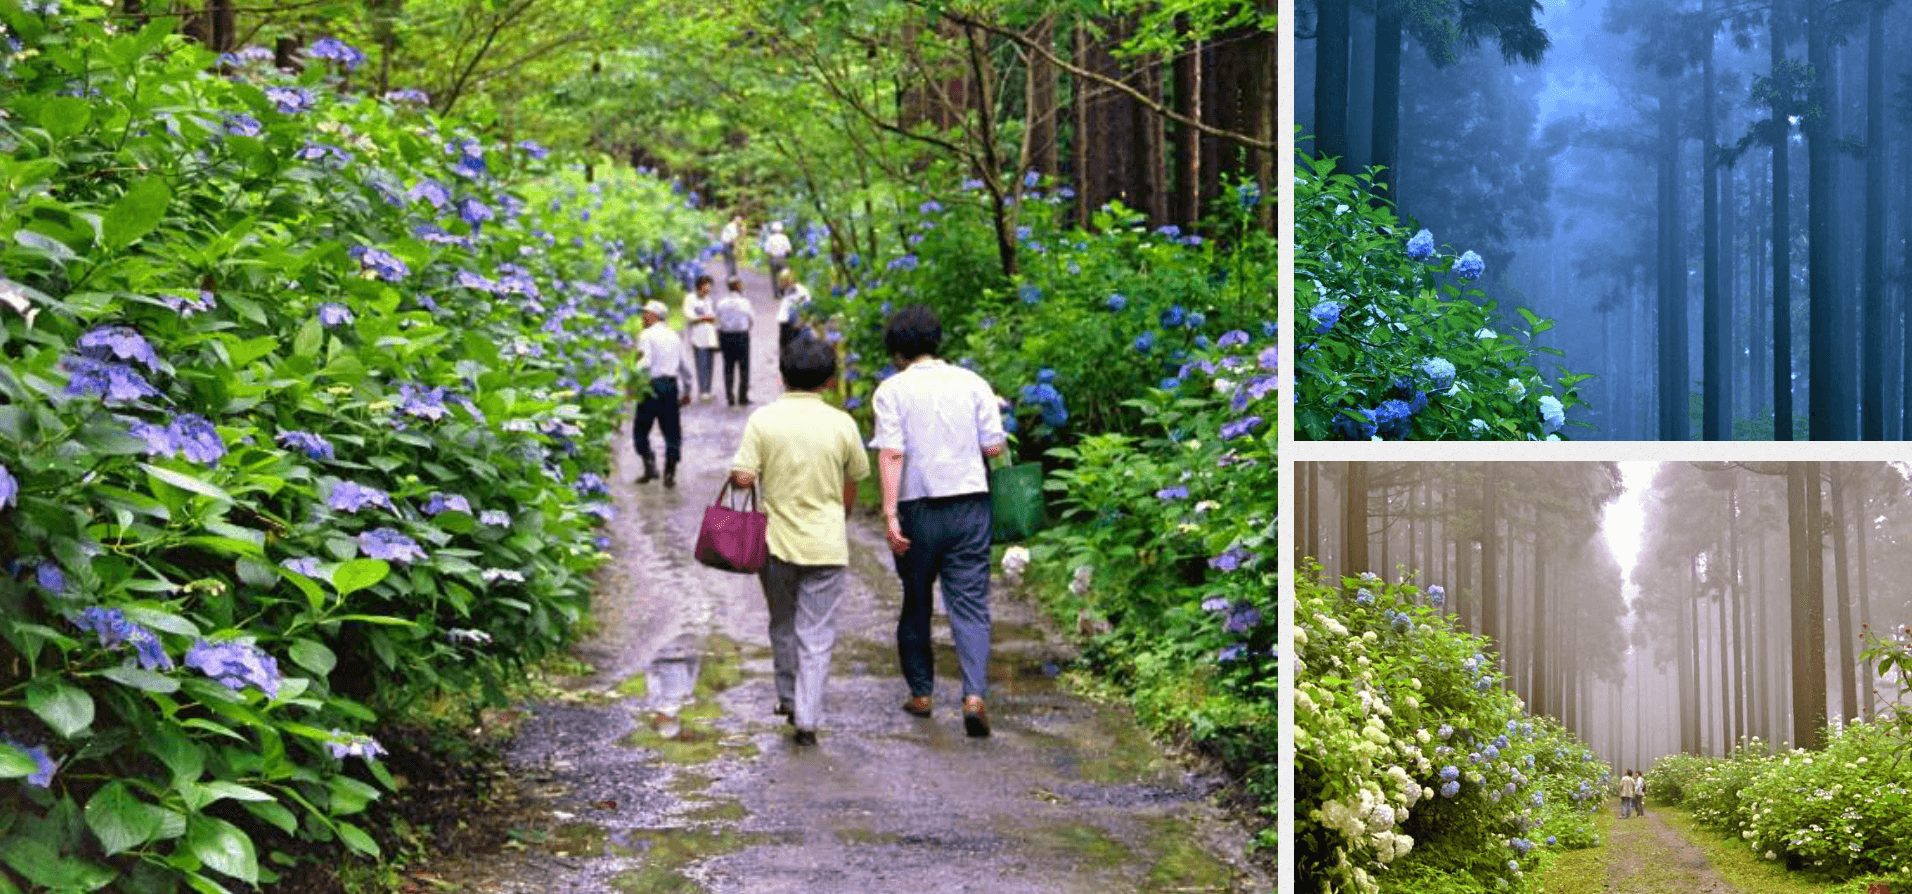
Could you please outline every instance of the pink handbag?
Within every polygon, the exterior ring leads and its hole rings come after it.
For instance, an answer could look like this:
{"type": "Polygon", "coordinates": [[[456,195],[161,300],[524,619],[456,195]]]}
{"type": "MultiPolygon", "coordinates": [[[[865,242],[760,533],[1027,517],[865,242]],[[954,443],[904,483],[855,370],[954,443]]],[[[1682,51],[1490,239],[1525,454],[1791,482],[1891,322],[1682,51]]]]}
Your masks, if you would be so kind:
{"type": "Polygon", "coordinates": [[[727,476],[715,503],[706,509],[694,548],[694,556],[699,563],[716,569],[738,573],[756,574],[768,561],[767,535],[768,519],[766,514],[757,510],[757,488],[750,489],[744,508],[736,508],[731,483],[727,476]]]}

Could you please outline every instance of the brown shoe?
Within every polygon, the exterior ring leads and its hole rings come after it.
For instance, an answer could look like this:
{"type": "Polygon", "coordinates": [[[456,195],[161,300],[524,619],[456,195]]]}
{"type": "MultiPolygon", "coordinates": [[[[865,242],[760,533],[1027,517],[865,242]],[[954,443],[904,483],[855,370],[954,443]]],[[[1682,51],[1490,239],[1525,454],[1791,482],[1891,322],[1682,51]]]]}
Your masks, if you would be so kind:
{"type": "Polygon", "coordinates": [[[814,746],[818,744],[817,733],[813,730],[797,729],[793,736],[793,743],[798,746],[814,746]]]}
{"type": "Polygon", "coordinates": [[[931,696],[911,696],[902,706],[902,710],[914,716],[927,718],[931,716],[933,702],[931,696]]]}
{"type": "Polygon", "coordinates": [[[965,730],[969,737],[988,737],[991,731],[986,709],[983,699],[976,696],[969,696],[964,699],[963,706],[963,718],[965,730]]]}

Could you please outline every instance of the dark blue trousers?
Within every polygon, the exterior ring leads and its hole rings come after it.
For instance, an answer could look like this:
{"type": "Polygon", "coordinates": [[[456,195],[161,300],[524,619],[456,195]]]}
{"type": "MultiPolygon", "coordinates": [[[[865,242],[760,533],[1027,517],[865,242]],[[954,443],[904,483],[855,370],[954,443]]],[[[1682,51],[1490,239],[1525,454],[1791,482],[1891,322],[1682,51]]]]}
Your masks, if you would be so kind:
{"type": "Polygon", "coordinates": [[[963,696],[986,696],[991,630],[988,600],[990,587],[991,503],[987,493],[899,502],[898,517],[904,536],[910,539],[911,547],[894,561],[905,593],[896,635],[901,669],[912,696],[927,696],[933,693],[934,673],[931,628],[934,586],[940,580],[963,683],[963,696]]]}
{"type": "Polygon", "coordinates": [[[676,464],[681,459],[681,435],[679,393],[679,384],[674,377],[652,379],[650,394],[638,404],[634,428],[634,444],[637,455],[649,463],[654,457],[650,442],[650,434],[654,423],[661,429],[665,447],[665,457],[668,464],[676,464]]]}

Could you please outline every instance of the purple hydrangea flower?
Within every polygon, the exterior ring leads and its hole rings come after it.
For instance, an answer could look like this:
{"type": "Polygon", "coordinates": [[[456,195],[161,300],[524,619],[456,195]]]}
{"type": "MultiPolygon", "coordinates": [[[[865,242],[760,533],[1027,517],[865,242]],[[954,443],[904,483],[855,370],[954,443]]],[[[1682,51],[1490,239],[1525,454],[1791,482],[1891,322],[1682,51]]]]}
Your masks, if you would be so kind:
{"type": "Polygon", "coordinates": [[[299,452],[311,459],[331,460],[335,458],[335,452],[333,446],[321,436],[308,432],[292,430],[281,430],[275,438],[279,444],[287,449],[299,452]]]}
{"type": "Polygon", "coordinates": [[[312,92],[303,88],[287,86],[272,86],[265,89],[266,98],[273,103],[278,112],[289,115],[303,113],[311,110],[315,104],[315,98],[312,92]]]}
{"type": "Polygon", "coordinates": [[[410,271],[408,266],[404,261],[385,251],[369,246],[358,246],[351,250],[353,256],[359,261],[362,271],[368,271],[381,280],[387,282],[399,282],[406,278],[410,271]]]}
{"type": "Polygon", "coordinates": [[[406,195],[413,201],[423,201],[429,204],[435,209],[442,209],[451,199],[449,191],[445,186],[428,178],[420,180],[406,195]]]}
{"type": "Polygon", "coordinates": [[[350,163],[352,156],[349,152],[337,146],[321,143],[309,142],[294,155],[298,160],[310,162],[323,162],[329,160],[340,166],[350,163]]]}
{"type": "Polygon", "coordinates": [[[65,394],[76,397],[96,396],[110,402],[131,402],[147,397],[156,396],[159,392],[150,385],[137,370],[128,365],[77,355],[62,359],[61,366],[70,374],[65,394]]]}
{"type": "Polygon", "coordinates": [[[548,149],[535,141],[526,139],[517,143],[515,147],[534,160],[545,160],[549,154],[548,149]]]}
{"type": "Polygon", "coordinates": [[[348,734],[335,728],[332,733],[336,740],[327,743],[327,748],[333,758],[341,760],[351,757],[357,757],[369,761],[388,752],[371,736],[359,734],[348,734]]]}
{"type": "Polygon", "coordinates": [[[1429,599],[1430,603],[1437,607],[1444,605],[1445,599],[1445,588],[1439,585],[1433,585],[1428,588],[1426,592],[1429,599]]]}
{"type": "Polygon", "coordinates": [[[1457,781],[1448,781],[1443,784],[1440,789],[1440,793],[1442,797],[1450,799],[1457,797],[1460,791],[1460,783],[1457,781]]]}
{"type": "Polygon", "coordinates": [[[319,305],[317,309],[318,318],[323,325],[329,327],[353,323],[354,316],[351,310],[345,305],[334,302],[327,302],[319,305]]]}
{"type": "Polygon", "coordinates": [[[504,527],[508,526],[512,523],[509,516],[506,512],[499,510],[485,510],[479,516],[478,520],[482,525],[504,527]]]}
{"type": "Polygon", "coordinates": [[[247,137],[259,137],[263,131],[263,125],[255,117],[245,114],[230,114],[225,116],[223,123],[226,134],[247,137]]]}
{"type": "Polygon", "coordinates": [[[187,413],[176,416],[168,428],[173,441],[187,460],[208,465],[217,463],[227,452],[222,439],[210,421],[199,415],[187,413]]]}
{"type": "Polygon", "coordinates": [[[170,457],[177,452],[178,446],[174,441],[171,431],[166,427],[142,421],[135,421],[128,426],[128,433],[144,442],[144,450],[148,456],[159,456],[170,457]]]}
{"type": "Polygon", "coordinates": [[[10,739],[0,739],[3,742],[26,753],[36,764],[37,769],[24,778],[27,784],[41,788],[49,788],[57,767],[43,746],[27,746],[10,739]]]}
{"type": "Polygon", "coordinates": [[[1223,663],[1230,663],[1246,657],[1247,648],[1244,644],[1236,643],[1222,648],[1218,654],[1218,660],[1223,663]]]}
{"type": "Polygon", "coordinates": [[[1252,606],[1241,604],[1232,609],[1224,625],[1225,631],[1232,634],[1244,634],[1261,623],[1262,616],[1259,610],[1252,606]]]}
{"type": "Polygon", "coordinates": [[[444,403],[447,391],[444,387],[423,388],[407,383],[401,383],[399,391],[399,410],[408,415],[433,421],[442,420],[449,413],[444,403]]]}
{"type": "Polygon", "coordinates": [[[1226,442],[1250,435],[1263,424],[1263,418],[1257,415],[1252,415],[1226,423],[1221,427],[1220,436],[1226,442]]]}
{"type": "Polygon", "coordinates": [[[1279,367],[1279,355],[1277,346],[1270,346],[1262,351],[1258,356],[1258,364],[1263,370],[1274,371],[1279,367]]]}
{"type": "Polygon", "coordinates": [[[269,697],[276,697],[282,678],[275,659],[248,642],[234,641],[213,642],[199,639],[187,653],[184,663],[234,691],[242,690],[249,685],[258,689],[269,697]]]}
{"type": "Polygon", "coordinates": [[[78,341],[82,355],[102,360],[133,361],[145,365],[149,371],[157,372],[160,367],[159,358],[149,342],[137,331],[127,326],[106,326],[93,329],[81,336],[78,341]]]}
{"type": "Polygon", "coordinates": [[[446,152],[458,155],[449,168],[456,174],[467,179],[478,179],[486,173],[486,163],[484,151],[481,143],[474,139],[467,138],[446,144],[446,152]]]}
{"type": "Polygon", "coordinates": [[[434,492],[427,500],[422,510],[427,516],[435,516],[446,512],[455,511],[470,514],[472,510],[467,498],[460,495],[434,492]]]}
{"type": "Polygon", "coordinates": [[[384,97],[389,102],[397,104],[404,104],[425,105],[429,103],[429,96],[423,91],[413,88],[403,88],[387,92],[384,97]]]}
{"type": "Polygon", "coordinates": [[[1166,502],[1187,499],[1190,495],[1189,489],[1184,486],[1177,486],[1159,489],[1155,494],[1157,499],[1166,502]]]}
{"type": "Polygon", "coordinates": [[[364,53],[334,37],[328,36],[317,40],[307,49],[307,54],[313,58],[328,60],[340,63],[347,71],[356,70],[365,60],[364,53]]]}
{"type": "Polygon", "coordinates": [[[395,529],[381,528],[361,533],[357,538],[360,549],[370,557],[389,561],[406,562],[424,560],[428,557],[415,541],[395,529]]]}
{"type": "Polygon", "coordinates": [[[159,300],[179,315],[188,318],[198,313],[209,311],[214,307],[214,295],[211,291],[201,290],[194,296],[161,295],[159,300]]]}
{"type": "Polygon", "coordinates": [[[1216,348],[1226,349],[1247,344],[1250,340],[1249,334],[1243,330],[1235,329],[1225,333],[1216,341],[1216,348]]]}
{"type": "Polygon", "coordinates": [[[19,483],[4,464],[0,464],[0,510],[17,503],[19,488],[19,483]]]}
{"type": "Polygon", "coordinates": [[[475,230],[483,223],[494,219],[494,212],[489,206],[474,198],[466,197],[458,200],[455,204],[458,215],[475,230]]]}
{"type": "Polygon", "coordinates": [[[66,589],[66,577],[62,568],[55,562],[51,560],[41,560],[35,568],[35,578],[38,585],[50,592],[56,594],[63,594],[66,589]]]}
{"type": "Polygon", "coordinates": [[[283,560],[280,565],[287,569],[308,577],[317,579],[322,577],[320,565],[316,558],[308,557],[296,557],[283,560]]]}
{"type": "Polygon", "coordinates": [[[354,513],[369,507],[381,507],[391,511],[396,511],[389,496],[383,491],[349,481],[342,480],[334,484],[327,496],[327,505],[335,511],[354,513]]]}
{"type": "Polygon", "coordinates": [[[1213,557],[1209,560],[1210,567],[1225,572],[1232,572],[1239,569],[1246,562],[1254,558],[1254,554],[1243,547],[1236,545],[1230,547],[1220,555],[1213,557]]]}

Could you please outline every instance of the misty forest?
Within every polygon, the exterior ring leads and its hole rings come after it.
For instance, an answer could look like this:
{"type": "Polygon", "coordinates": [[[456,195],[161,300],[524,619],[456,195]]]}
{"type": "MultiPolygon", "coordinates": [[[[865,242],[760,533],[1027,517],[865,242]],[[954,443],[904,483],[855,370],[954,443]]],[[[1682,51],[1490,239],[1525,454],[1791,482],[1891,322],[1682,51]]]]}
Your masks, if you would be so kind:
{"type": "Polygon", "coordinates": [[[1297,855],[1303,890],[1662,891],[1853,891],[1912,871],[1912,711],[1905,710],[1912,650],[1912,468],[1900,463],[1341,463],[1297,466],[1297,855]],[[1620,802],[1644,778],[1646,805],[1620,802]]]}
{"type": "MultiPolygon", "coordinates": [[[[1372,172],[1371,199],[1393,239],[1392,254],[1425,263],[1447,259],[1408,241],[1424,227],[1440,245],[1471,252],[1431,276],[1468,285],[1455,299],[1485,306],[1505,325],[1446,332],[1447,341],[1391,354],[1401,369],[1369,371],[1379,387],[1410,378],[1421,358],[1468,352],[1457,340],[1518,334],[1550,383],[1568,375],[1569,435],[1616,439],[1900,439],[1912,437],[1912,338],[1906,337],[1912,234],[1912,54],[1912,5],[1891,0],[1307,0],[1297,5],[1297,120],[1303,171],[1326,157],[1342,172],[1372,172]],[[1529,309],[1541,323],[1522,329],[1515,308],[1529,309]]],[[[1428,312],[1360,285],[1308,243],[1348,230],[1314,226],[1346,198],[1297,211],[1300,308],[1391,301],[1386,318],[1428,312]]],[[[1328,400],[1319,413],[1351,415],[1341,437],[1385,394],[1328,400]]],[[[1447,437],[1415,407],[1412,437],[1447,437]]]]}

